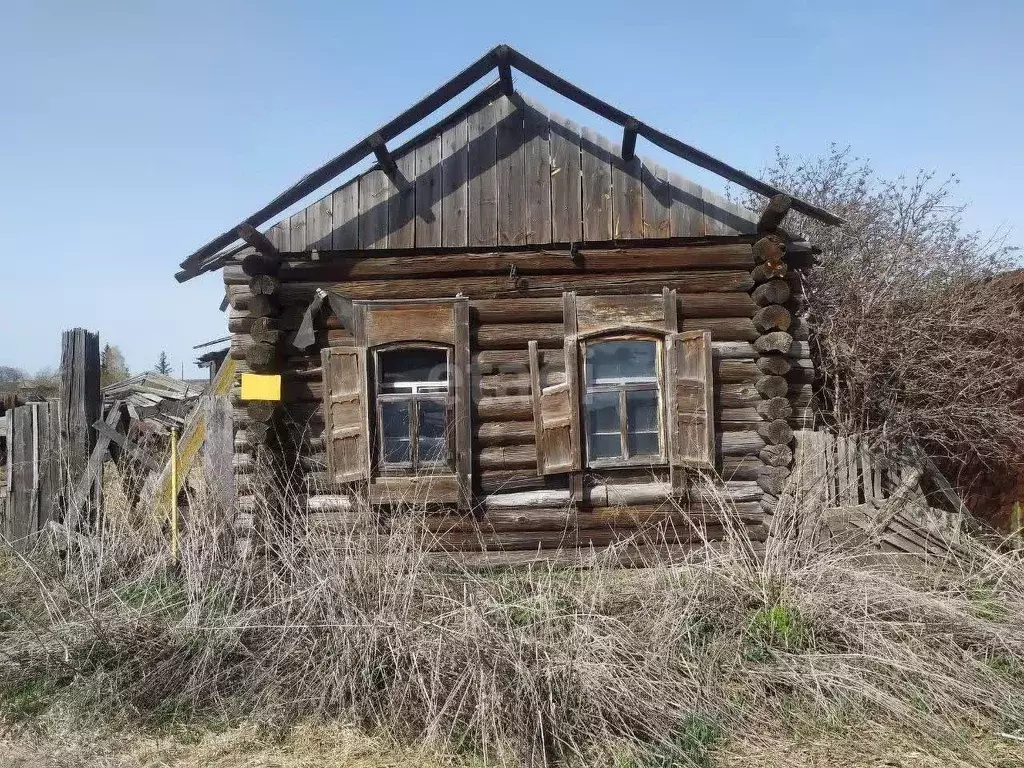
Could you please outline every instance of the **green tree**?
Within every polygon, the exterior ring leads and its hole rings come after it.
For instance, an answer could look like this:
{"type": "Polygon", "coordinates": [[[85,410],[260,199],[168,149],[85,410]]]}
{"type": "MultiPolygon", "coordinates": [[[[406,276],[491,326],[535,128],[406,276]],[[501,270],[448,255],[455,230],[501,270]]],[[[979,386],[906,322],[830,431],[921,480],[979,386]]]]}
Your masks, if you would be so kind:
{"type": "Polygon", "coordinates": [[[128,378],[129,372],[124,356],[118,346],[106,344],[103,349],[101,355],[101,386],[105,386],[128,378]]]}
{"type": "Polygon", "coordinates": [[[165,351],[161,351],[155,370],[158,373],[165,375],[170,375],[172,370],[169,360],[165,351]]]}

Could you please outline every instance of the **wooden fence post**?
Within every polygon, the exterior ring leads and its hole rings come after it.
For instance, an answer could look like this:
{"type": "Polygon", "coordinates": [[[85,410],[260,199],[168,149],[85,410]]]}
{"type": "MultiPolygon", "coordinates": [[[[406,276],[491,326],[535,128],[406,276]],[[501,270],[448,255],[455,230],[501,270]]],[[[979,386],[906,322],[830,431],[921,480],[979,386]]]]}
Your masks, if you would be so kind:
{"type": "Polygon", "coordinates": [[[203,398],[203,407],[205,412],[206,432],[203,450],[203,460],[204,474],[211,501],[216,507],[218,516],[225,514],[233,508],[235,497],[235,488],[233,464],[234,442],[232,416],[232,406],[228,395],[211,395],[203,398]]]}
{"type": "MultiPolygon", "coordinates": [[[[69,491],[85,471],[96,442],[97,436],[91,425],[102,417],[102,398],[100,388],[100,364],[99,335],[80,328],[63,332],[62,342],[60,397],[60,459],[62,463],[62,491],[69,491]]],[[[88,504],[85,520],[93,520],[100,510],[102,487],[102,473],[87,495],[92,500],[91,509],[88,504]]]]}

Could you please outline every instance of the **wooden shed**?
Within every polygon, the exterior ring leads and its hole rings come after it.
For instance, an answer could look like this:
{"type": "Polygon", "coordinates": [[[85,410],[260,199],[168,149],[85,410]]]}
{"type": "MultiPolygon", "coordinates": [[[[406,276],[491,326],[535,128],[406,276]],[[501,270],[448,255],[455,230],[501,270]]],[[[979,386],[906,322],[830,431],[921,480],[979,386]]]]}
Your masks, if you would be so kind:
{"type": "Polygon", "coordinates": [[[526,551],[568,545],[603,547],[647,524],[671,523],[675,543],[685,546],[695,533],[682,522],[703,521],[702,535],[716,536],[711,505],[695,491],[697,475],[713,480],[757,541],[792,462],[791,439],[811,401],[812,364],[799,306],[799,269],[812,263],[813,245],[779,227],[789,207],[833,224],[840,220],[705,154],[577,88],[509,47],[500,45],[431,94],[182,262],[178,280],[221,269],[230,311],[231,353],[241,371],[281,375],[281,401],[243,401],[235,387],[235,463],[241,510],[253,507],[261,455],[284,465],[307,507],[294,512],[328,524],[356,505],[424,504],[438,515],[439,547],[526,551]],[[760,216],[635,153],[640,138],[766,197],[760,216]],[[623,128],[615,141],[561,117],[516,91],[511,72],[519,71],[623,128]],[[387,145],[496,69],[498,79],[401,146],[387,145]],[[271,226],[265,225],[371,154],[377,164],[271,226]]]}

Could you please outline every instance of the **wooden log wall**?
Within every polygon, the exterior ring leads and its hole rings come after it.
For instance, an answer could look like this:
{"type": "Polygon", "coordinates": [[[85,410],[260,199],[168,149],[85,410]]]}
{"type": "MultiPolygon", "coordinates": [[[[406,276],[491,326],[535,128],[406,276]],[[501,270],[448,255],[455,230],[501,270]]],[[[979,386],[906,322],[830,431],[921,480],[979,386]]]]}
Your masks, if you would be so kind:
{"type": "MultiPolygon", "coordinates": [[[[310,507],[324,507],[323,514],[336,512],[342,490],[326,484],[320,358],[321,347],[350,345],[352,337],[330,313],[321,313],[315,324],[316,344],[302,353],[288,344],[317,288],[340,285],[339,291],[358,299],[425,298],[464,295],[470,298],[474,488],[485,522],[502,501],[544,515],[562,508],[568,493],[565,477],[538,477],[526,342],[536,339],[543,350],[562,347],[562,291],[576,290],[583,294],[660,293],[663,287],[675,288],[680,330],[709,330],[712,335],[718,470],[728,482],[723,491],[744,505],[761,503],[767,458],[784,453],[783,429],[795,408],[810,405],[812,374],[806,326],[791,316],[785,331],[767,331],[771,305],[755,276],[758,265],[749,235],[722,241],[615,248],[416,255],[320,252],[318,260],[285,259],[276,274],[274,323],[284,393],[279,418],[286,469],[310,496],[310,507]],[[773,337],[780,349],[768,349],[773,337]],[[780,395],[779,378],[787,385],[780,395]],[[790,406],[781,409],[778,397],[790,406]]],[[[242,370],[251,369],[250,350],[261,342],[267,315],[246,270],[233,265],[223,270],[230,306],[231,356],[242,361],[242,370]]],[[[587,477],[587,489],[623,486],[619,494],[589,490],[583,508],[611,505],[639,509],[655,500],[628,501],[627,486],[668,481],[658,473],[617,471],[587,477]]],[[[250,430],[262,431],[235,389],[232,393],[236,426],[234,463],[240,497],[254,494],[250,430]]],[[[522,518],[519,546],[547,545],[552,538],[537,528],[534,512],[522,518]]]]}
{"type": "Polygon", "coordinates": [[[794,368],[791,358],[791,351],[802,329],[793,288],[800,283],[792,279],[787,260],[787,238],[778,229],[792,202],[787,195],[777,195],[770,200],[758,223],[759,238],[752,248],[756,263],[751,275],[754,283],[750,296],[757,309],[752,319],[758,335],[753,343],[758,355],[756,389],[760,399],[754,407],[760,419],[756,430],[766,443],[758,455],[762,465],[757,471],[757,482],[765,494],[761,501],[765,513],[773,514],[790,474],[793,461],[793,417],[810,409],[809,392],[806,396],[802,389],[811,386],[814,372],[812,365],[794,368]]]}

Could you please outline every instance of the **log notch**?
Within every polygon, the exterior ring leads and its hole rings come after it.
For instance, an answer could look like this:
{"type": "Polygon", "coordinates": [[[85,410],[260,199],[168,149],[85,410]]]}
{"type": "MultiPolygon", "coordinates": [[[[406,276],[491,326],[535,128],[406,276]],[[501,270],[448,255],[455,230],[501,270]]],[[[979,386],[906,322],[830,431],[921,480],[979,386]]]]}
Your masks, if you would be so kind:
{"type": "MultiPolygon", "coordinates": [[[[245,350],[245,360],[249,371],[264,374],[281,374],[284,357],[284,334],[281,330],[281,310],[278,298],[282,281],[278,277],[282,263],[279,252],[266,237],[253,228],[237,232],[254,250],[242,259],[241,268],[247,278],[251,296],[249,310],[252,317],[251,340],[245,350]]],[[[273,477],[275,463],[271,460],[280,452],[269,449],[276,433],[280,412],[279,403],[267,401],[253,401],[244,404],[244,418],[235,422],[237,444],[239,435],[244,435],[244,453],[236,453],[234,466],[239,497],[239,509],[265,509],[267,500],[273,496],[264,485],[273,477]]],[[[251,513],[244,516],[249,527],[256,522],[251,513]]]]}
{"type": "Polygon", "coordinates": [[[759,335],[754,341],[754,348],[760,356],[757,361],[759,375],[755,388],[762,399],[755,410],[762,420],[757,428],[757,433],[766,444],[759,455],[762,466],[757,475],[757,483],[766,495],[761,502],[765,512],[772,513],[790,473],[792,454],[789,445],[793,438],[793,431],[786,419],[791,415],[792,409],[788,400],[789,386],[786,376],[790,369],[790,361],[786,358],[794,339],[789,332],[793,325],[793,317],[787,306],[791,295],[786,258],[786,238],[778,229],[792,202],[788,196],[779,194],[773,197],[760,218],[757,230],[760,237],[753,247],[756,264],[751,274],[755,285],[751,292],[751,300],[759,308],[752,320],[759,335]]]}

